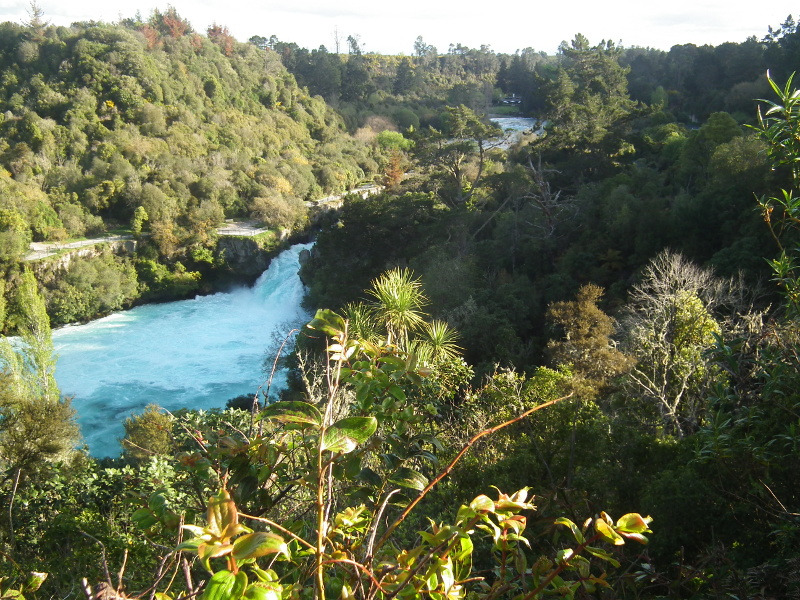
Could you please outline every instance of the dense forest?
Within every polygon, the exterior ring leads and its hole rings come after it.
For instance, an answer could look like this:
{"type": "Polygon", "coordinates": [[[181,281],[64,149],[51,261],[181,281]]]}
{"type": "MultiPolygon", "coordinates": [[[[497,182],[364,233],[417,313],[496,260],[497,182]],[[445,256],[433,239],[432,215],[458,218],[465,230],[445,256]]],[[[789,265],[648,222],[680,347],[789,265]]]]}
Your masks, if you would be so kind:
{"type": "Polygon", "coordinates": [[[111,24],[49,25],[34,3],[28,23],[0,25],[0,330],[0,468],[0,596],[233,600],[449,598],[791,598],[800,595],[800,470],[800,402],[798,228],[800,221],[800,108],[791,77],[800,61],[800,27],[791,18],[762,37],[716,46],[675,45],[669,52],[590,41],[579,33],[553,56],[527,49],[510,56],[454,44],[444,53],[417,38],[409,57],[367,54],[352,35],[343,54],[259,36],[241,44],[221,25],[199,34],[172,9],[111,24]],[[138,303],[206,292],[232,275],[216,230],[226,219],[255,220],[271,230],[261,242],[271,250],[298,236],[314,236],[316,244],[300,270],[315,316],[280,359],[292,373],[283,400],[266,406],[259,394],[220,400],[220,410],[167,412],[154,405],[126,420],[122,456],[98,461],[82,450],[73,408],[56,387],[51,325],[83,321],[138,303]],[[136,251],[117,254],[109,247],[60,267],[25,259],[32,241],[62,241],[111,233],[131,236],[136,251]],[[487,114],[532,116],[540,125],[509,144],[487,114]],[[310,214],[313,200],[344,193],[342,207],[310,214]],[[346,192],[367,181],[383,187],[368,198],[346,192]]]}

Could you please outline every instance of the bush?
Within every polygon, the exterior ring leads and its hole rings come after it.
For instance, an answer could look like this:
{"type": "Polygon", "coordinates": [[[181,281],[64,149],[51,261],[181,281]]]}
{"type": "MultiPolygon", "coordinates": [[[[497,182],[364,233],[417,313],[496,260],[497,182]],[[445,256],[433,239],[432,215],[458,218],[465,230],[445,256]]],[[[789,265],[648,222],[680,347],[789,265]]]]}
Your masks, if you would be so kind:
{"type": "Polygon", "coordinates": [[[168,414],[163,412],[160,407],[150,403],[142,414],[132,416],[126,419],[124,423],[126,434],[121,443],[123,448],[125,457],[134,462],[143,461],[154,455],[163,455],[170,454],[173,448],[172,431],[173,418],[168,414]]]}

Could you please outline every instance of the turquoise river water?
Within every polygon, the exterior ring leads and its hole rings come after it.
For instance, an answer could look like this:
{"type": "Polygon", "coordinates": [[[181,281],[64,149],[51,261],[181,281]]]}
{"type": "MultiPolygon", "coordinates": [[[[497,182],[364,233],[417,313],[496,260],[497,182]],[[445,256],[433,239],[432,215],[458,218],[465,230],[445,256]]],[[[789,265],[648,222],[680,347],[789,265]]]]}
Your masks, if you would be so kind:
{"type": "Polygon", "coordinates": [[[300,253],[307,245],[295,245],[275,258],[254,286],[178,302],[142,306],[83,325],[65,327],[54,332],[54,344],[58,356],[56,378],[63,394],[72,396],[84,440],[93,456],[117,456],[120,451],[119,440],[124,434],[122,423],[131,414],[140,412],[150,402],[171,410],[186,407],[200,409],[223,407],[227,399],[243,394],[254,394],[269,376],[262,367],[269,347],[275,347],[275,340],[309,319],[309,315],[300,308],[304,290],[298,275],[300,253]]]}

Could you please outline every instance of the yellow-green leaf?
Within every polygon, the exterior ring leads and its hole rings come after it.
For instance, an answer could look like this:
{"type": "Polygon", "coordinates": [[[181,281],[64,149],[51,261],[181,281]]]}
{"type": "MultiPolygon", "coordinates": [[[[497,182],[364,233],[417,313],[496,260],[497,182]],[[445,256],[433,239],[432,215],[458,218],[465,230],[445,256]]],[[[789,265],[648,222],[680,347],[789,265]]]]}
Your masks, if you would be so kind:
{"type": "Polygon", "coordinates": [[[233,557],[237,560],[256,558],[270,554],[278,553],[283,554],[288,558],[290,557],[288,547],[283,538],[276,534],[268,532],[256,532],[239,537],[233,544],[233,557]]]}
{"type": "Polygon", "coordinates": [[[495,505],[493,501],[487,496],[482,494],[475,498],[470,504],[470,508],[476,512],[481,513],[493,513],[495,510],[495,505]]]}
{"type": "Polygon", "coordinates": [[[300,401],[281,401],[269,405],[262,411],[260,415],[262,419],[269,419],[284,423],[293,423],[313,425],[319,427],[322,422],[322,416],[318,409],[309,403],[300,401]]]}
{"type": "Polygon", "coordinates": [[[615,529],[619,532],[642,534],[650,532],[649,525],[652,521],[652,517],[643,517],[637,513],[631,513],[624,515],[617,521],[615,529]]]}
{"type": "Polygon", "coordinates": [[[615,545],[624,545],[624,539],[603,519],[595,519],[595,530],[604,540],[615,545]]]}
{"type": "Polygon", "coordinates": [[[348,417],[335,423],[325,431],[321,444],[322,449],[344,454],[351,452],[360,444],[366,441],[377,430],[377,420],[373,417],[348,417]]]}
{"type": "Polygon", "coordinates": [[[575,523],[565,517],[561,517],[555,520],[555,524],[559,525],[563,525],[569,527],[576,541],[580,544],[584,543],[584,537],[582,533],[575,523]]]}

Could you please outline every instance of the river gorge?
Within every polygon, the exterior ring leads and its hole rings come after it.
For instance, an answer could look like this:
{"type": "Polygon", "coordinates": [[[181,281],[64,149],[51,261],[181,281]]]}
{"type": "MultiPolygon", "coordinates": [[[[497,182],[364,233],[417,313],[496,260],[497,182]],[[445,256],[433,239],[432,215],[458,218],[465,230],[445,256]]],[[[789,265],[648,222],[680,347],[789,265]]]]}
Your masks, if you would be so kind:
{"type": "MultiPolygon", "coordinates": [[[[72,397],[84,439],[93,457],[116,456],[120,451],[119,441],[124,435],[123,421],[153,403],[169,410],[222,408],[227,400],[238,395],[255,393],[267,378],[263,364],[269,348],[275,346],[274,341],[311,317],[301,308],[304,290],[298,275],[300,252],[312,244],[298,244],[278,255],[253,286],[182,301],[148,305],[117,313],[85,325],[68,326],[55,331],[53,335],[57,358],[56,379],[63,394],[72,397]]],[[[517,117],[500,117],[491,119],[506,132],[506,144],[536,126],[537,120],[517,117]]],[[[256,268],[265,263],[247,251],[249,266],[256,268]]],[[[239,241],[244,244],[251,241],[243,236],[239,241]]],[[[273,390],[282,384],[279,376],[273,390]]]]}

